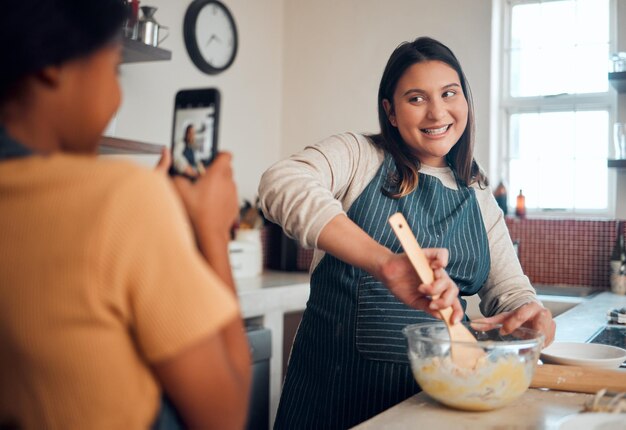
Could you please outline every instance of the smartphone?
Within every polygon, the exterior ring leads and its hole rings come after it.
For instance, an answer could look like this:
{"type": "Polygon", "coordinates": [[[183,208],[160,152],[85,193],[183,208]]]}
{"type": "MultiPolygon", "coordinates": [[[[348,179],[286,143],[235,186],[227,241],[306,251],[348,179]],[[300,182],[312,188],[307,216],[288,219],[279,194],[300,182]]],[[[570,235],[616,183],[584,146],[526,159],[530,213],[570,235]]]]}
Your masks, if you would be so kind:
{"type": "Polygon", "coordinates": [[[178,91],[175,97],[171,145],[172,163],[170,170],[170,175],[181,175],[193,180],[204,173],[205,167],[209,165],[217,153],[220,98],[220,92],[215,88],[201,88],[199,89],[185,89],[178,91]]]}

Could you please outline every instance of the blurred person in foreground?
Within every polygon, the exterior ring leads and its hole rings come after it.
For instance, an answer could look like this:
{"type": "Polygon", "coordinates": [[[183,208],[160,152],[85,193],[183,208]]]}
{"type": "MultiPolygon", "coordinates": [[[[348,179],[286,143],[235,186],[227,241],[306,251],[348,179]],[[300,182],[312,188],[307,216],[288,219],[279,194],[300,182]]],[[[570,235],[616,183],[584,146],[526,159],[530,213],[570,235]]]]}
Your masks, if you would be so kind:
{"type": "Polygon", "coordinates": [[[249,355],[227,255],[229,232],[238,210],[229,154],[221,154],[195,184],[180,178],[171,183],[164,173],[170,162],[166,151],[157,172],[126,162],[97,159],[96,154],[101,134],[121,102],[117,71],[121,58],[120,32],[126,10],[121,0],[21,0],[5,4],[0,19],[2,65],[0,75],[0,271],[0,428],[46,429],[145,429],[157,425],[162,391],[168,395],[188,428],[243,428],[250,382],[249,355]]]}

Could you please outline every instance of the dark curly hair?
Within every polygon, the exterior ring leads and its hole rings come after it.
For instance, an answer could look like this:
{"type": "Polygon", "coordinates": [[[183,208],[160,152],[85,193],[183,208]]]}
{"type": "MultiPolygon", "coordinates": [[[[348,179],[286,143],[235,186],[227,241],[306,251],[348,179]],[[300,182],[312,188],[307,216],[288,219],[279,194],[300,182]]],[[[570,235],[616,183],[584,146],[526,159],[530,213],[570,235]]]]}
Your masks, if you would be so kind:
{"type": "Polygon", "coordinates": [[[69,60],[85,56],[108,43],[119,34],[127,14],[127,9],[123,0],[12,0],[4,3],[0,15],[0,58],[4,59],[0,71],[0,103],[5,101],[19,85],[20,81],[27,76],[37,72],[47,66],[60,64],[69,60]]]}

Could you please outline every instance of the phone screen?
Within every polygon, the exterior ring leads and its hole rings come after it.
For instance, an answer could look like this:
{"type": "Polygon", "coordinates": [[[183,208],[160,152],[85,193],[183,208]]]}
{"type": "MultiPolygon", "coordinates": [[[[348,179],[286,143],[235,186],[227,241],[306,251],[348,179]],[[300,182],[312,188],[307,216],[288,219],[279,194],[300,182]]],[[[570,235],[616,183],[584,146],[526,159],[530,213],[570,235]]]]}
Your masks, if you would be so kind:
{"type": "Polygon", "coordinates": [[[183,175],[193,179],[203,174],[206,166],[210,164],[217,151],[217,136],[219,113],[219,93],[215,88],[204,89],[182,90],[177,93],[175,101],[172,140],[171,146],[172,150],[172,167],[169,174],[183,175]]]}

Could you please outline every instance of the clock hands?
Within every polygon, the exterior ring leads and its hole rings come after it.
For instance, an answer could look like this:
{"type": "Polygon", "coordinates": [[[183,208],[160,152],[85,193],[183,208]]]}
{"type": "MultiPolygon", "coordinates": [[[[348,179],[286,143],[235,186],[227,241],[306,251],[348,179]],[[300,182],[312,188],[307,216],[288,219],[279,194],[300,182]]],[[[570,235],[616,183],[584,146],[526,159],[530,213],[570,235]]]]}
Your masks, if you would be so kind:
{"type": "Polygon", "coordinates": [[[217,36],[218,35],[212,34],[208,41],[207,40],[206,46],[207,46],[214,40],[221,44],[222,43],[222,39],[217,36]]]}

